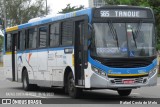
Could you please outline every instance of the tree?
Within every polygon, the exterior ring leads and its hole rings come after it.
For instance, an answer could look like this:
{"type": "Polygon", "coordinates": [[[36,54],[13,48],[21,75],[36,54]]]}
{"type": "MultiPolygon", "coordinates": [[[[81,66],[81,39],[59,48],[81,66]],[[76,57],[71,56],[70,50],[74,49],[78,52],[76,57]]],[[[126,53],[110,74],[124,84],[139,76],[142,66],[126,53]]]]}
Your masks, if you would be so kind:
{"type": "Polygon", "coordinates": [[[2,51],[3,47],[3,37],[4,36],[0,35],[0,51],[2,51]]]}
{"type": "MultiPolygon", "coordinates": [[[[28,22],[28,20],[29,20],[36,17],[44,16],[46,13],[46,8],[44,4],[45,4],[45,0],[33,0],[35,1],[31,0],[4,0],[4,2],[2,2],[2,0],[0,2],[0,12],[3,13],[4,12],[2,12],[4,8],[3,8],[4,6],[2,5],[7,4],[5,5],[6,9],[6,12],[7,22],[8,20],[11,26],[17,25],[28,22]]],[[[48,12],[51,10],[49,9],[51,8],[47,7],[48,12]]],[[[4,17],[2,13],[1,16],[0,17],[4,17]]]]}
{"type": "Polygon", "coordinates": [[[82,5],[78,6],[80,7],[74,6],[72,8],[70,4],[66,4],[68,5],[63,9],[61,9],[63,10],[58,13],[66,13],[75,11],[79,10],[84,9],[84,6],[82,5]]]}
{"type": "Polygon", "coordinates": [[[2,51],[3,47],[3,40],[4,36],[2,31],[0,27],[0,53],[2,51]]]}
{"type": "Polygon", "coordinates": [[[149,7],[153,9],[155,15],[156,23],[157,30],[158,42],[157,40],[158,43],[157,48],[160,49],[160,29],[159,31],[160,27],[160,8],[159,3],[160,5],[160,0],[104,0],[107,4],[112,5],[129,5],[140,6],[149,7]]]}
{"type": "Polygon", "coordinates": [[[112,5],[133,5],[138,6],[136,5],[143,6],[149,6],[148,0],[104,0],[107,4],[112,5]]]}

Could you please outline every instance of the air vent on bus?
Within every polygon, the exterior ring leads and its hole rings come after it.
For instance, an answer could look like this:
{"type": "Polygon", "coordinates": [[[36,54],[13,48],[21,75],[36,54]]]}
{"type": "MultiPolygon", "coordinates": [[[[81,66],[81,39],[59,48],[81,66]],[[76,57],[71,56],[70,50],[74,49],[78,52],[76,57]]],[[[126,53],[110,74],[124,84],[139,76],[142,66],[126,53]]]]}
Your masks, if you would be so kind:
{"type": "Polygon", "coordinates": [[[145,67],[151,64],[153,60],[151,59],[144,59],[140,58],[142,59],[111,59],[107,60],[109,59],[103,60],[97,60],[99,61],[103,64],[109,67],[120,68],[132,68],[145,67]]]}
{"type": "Polygon", "coordinates": [[[149,66],[147,65],[151,64],[151,62],[143,61],[108,61],[104,63],[106,64],[105,65],[109,66],[110,67],[123,68],[131,68],[142,67],[149,66]]]}

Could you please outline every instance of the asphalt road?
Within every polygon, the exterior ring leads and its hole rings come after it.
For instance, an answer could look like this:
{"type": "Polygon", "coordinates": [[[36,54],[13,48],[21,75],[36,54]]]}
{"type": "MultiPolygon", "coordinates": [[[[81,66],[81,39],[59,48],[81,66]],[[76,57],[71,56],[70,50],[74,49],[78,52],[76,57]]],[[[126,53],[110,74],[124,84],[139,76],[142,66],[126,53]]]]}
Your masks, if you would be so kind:
{"type": "Polygon", "coordinates": [[[31,91],[27,92],[22,89],[22,85],[21,83],[13,82],[6,80],[4,76],[3,75],[2,68],[0,71],[0,98],[46,98],[44,99],[52,98],[60,99],[58,100],[61,104],[60,100],[62,99],[65,102],[69,101],[71,104],[73,101],[74,105],[76,103],[82,104],[85,103],[90,104],[102,103],[103,105],[103,101],[106,102],[113,103],[113,105],[118,100],[131,99],[129,100],[135,99],[152,98],[160,98],[160,78],[158,78],[158,82],[157,86],[151,87],[145,87],[133,90],[130,96],[126,97],[120,97],[116,91],[109,90],[103,89],[105,90],[94,90],[84,91],[83,94],[83,98],[81,99],[72,99],[67,95],[63,93],[63,90],[56,88],[46,88],[42,87],[35,90],[37,91],[31,91]],[[102,100],[100,102],[100,99],[104,99],[102,100]],[[114,101],[115,99],[115,102],[114,101]]]}

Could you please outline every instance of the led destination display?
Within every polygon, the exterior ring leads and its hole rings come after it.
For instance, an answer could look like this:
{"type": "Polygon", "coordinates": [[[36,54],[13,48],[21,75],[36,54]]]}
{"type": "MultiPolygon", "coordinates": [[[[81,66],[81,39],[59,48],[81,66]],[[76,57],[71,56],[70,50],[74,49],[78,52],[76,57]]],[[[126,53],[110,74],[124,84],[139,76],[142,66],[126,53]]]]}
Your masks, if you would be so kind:
{"type": "Polygon", "coordinates": [[[149,13],[145,10],[139,10],[125,9],[120,9],[122,10],[118,9],[99,9],[95,10],[94,18],[95,17],[108,18],[152,18],[152,15],[148,15],[151,13],[149,11],[149,13]]]}

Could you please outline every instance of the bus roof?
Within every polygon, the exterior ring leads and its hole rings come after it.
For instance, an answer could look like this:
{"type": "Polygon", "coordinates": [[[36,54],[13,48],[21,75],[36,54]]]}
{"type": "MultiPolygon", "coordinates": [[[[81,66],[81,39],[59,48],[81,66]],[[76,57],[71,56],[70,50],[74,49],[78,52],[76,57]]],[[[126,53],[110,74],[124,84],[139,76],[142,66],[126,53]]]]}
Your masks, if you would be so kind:
{"type": "Polygon", "coordinates": [[[47,18],[42,18],[42,21],[41,19],[37,21],[31,22],[30,22],[23,24],[12,27],[6,28],[6,32],[10,32],[23,29],[26,28],[38,25],[49,23],[55,21],[57,21],[73,17],[77,16],[86,15],[86,13],[89,17],[90,19],[91,13],[92,13],[91,8],[87,8],[89,9],[84,9],[77,11],[64,14],[60,15],[47,18]]]}
{"type": "MultiPolygon", "coordinates": [[[[55,16],[55,15],[48,17],[38,18],[38,20],[32,21],[30,21],[30,22],[15,26],[7,28],[6,27],[6,32],[10,32],[23,29],[26,28],[38,25],[40,25],[52,22],[61,20],[73,17],[84,15],[88,15],[89,17],[89,21],[91,21],[92,12],[92,8],[86,8],[88,9],[84,9],[68,13],[55,16]]],[[[151,9],[147,7],[133,6],[121,5],[123,6],[113,5],[107,5],[109,6],[99,7],[97,8],[103,8],[101,9],[108,8],[129,8],[144,9],[148,9],[152,10],[151,9]]]]}

